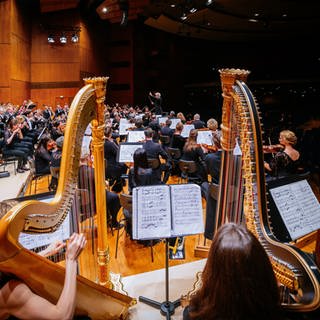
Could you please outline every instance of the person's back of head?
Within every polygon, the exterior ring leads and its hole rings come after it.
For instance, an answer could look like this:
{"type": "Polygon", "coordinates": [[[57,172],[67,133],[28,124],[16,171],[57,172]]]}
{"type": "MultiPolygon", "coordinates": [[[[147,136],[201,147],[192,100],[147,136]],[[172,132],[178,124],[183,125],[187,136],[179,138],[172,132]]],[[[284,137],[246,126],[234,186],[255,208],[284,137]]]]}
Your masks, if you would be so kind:
{"type": "Polygon", "coordinates": [[[184,126],[182,122],[178,122],[176,125],[176,131],[181,132],[182,132],[184,126]]]}
{"type": "Polygon", "coordinates": [[[166,121],[166,126],[169,127],[171,126],[172,122],[172,120],[168,119],[166,121]]]}
{"type": "Polygon", "coordinates": [[[217,120],[213,119],[215,118],[211,118],[207,121],[207,125],[208,129],[214,131],[218,129],[218,124],[217,120]]]}
{"type": "Polygon", "coordinates": [[[150,128],[146,128],[148,129],[144,130],[144,132],[146,139],[151,139],[153,136],[153,130],[150,128]]]}
{"type": "Polygon", "coordinates": [[[211,245],[206,265],[202,275],[202,287],[195,293],[190,302],[190,319],[237,319],[241,320],[252,319],[281,319],[279,292],[276,279],[269,259],[263,247],[254,235],[243,226],[235,223],[227,223],[220,227],[215,236],[211,245]]]}
{"type": "Polygon", "coordinates": [[[199,114],[195,114],[193,118],[195,119],[193,120],[200,120],[200,115],[199,114]]]}

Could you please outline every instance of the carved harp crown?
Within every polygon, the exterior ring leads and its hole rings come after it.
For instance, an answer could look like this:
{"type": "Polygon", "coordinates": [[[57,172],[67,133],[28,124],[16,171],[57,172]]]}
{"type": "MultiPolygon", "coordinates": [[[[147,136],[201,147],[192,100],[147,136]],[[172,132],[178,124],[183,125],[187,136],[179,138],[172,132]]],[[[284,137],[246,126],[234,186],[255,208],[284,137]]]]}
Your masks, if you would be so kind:
{"type": "Polygon", "coordinates": [[[221,69],[220,72],[223,94],[222,126],[222,146],[223,150],[221,166],[219,195],[216,224],[218,226],[227,221],[232,221],[232,217],[236,216],[233,211],[235,207],[239,208],[247,227],[257,238],[265,249],[271,261],[276,277],[288,293],[282,303],[284,307],[294,311],[311,311],[317,309],[320,305],[320,275],[318,267],[312,259],[296,247],[279,242],[273,234],[267,208],[266,189],[263,155],[263,143],[259,111],[254,97],[245,82],[250,71],[235,69],[221,69]],[[242,155],[242,169],[238,171],[240,175],[239,183],[242,187],[243,197],[236,197],[243,199],[243,206],[230,206],[230,194],[234,193],[231,185],[234,180],[234,171],[232,167],[234,157],[232,153],[235,146],[237,139],[242,155]]]}
{"type": "MultiPolygon", "coordinates": [[[[12,208],[0,221],[0,270],[13,274],[24,281],[34,292],[54,303],[58,300],[64,283],[64,268],[22,247],[18,240],[20,232],[35,233],[51,232],[56,230],[64,219],[71,206],[77,184],[80,153],[83,134],[90,121],[95,119],[99,121],[102,113],[98,106],[104,98],[107,78],[101,78],[86,79],[86,85],[78,92],[73,101],[69,112],[65,134],[59,179],[59,183],[55,197],[50,203],[46,203],[34,200],[22,202],[12,208]]],[[[97,284],[78,275],[77,284],[76,315],[87,315],[94,319],[125,319],[128,313],[128,308],[134,299],[97,284]]]]}

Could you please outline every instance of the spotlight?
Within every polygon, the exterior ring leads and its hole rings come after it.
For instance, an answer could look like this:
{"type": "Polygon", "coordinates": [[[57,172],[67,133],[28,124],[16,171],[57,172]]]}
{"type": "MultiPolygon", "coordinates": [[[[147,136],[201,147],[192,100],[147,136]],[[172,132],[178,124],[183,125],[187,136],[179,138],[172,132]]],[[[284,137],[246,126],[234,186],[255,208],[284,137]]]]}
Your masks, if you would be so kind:
{"type": "Polygon", "coordinates": [[[182,20],[186,20],[187,18],[186,12],[185,14],[184,12],[180,18],[182,20]]]}
{"type": "Polygon", "coordinates": [[[62,35],[60,38],[60,43],[65,44],[67,43],[67,39],[65,35],[62,35]]]}
{"type": "Polygon", "coordinates": [[[73,34],[71,38],[71,40],[73,43],[77,43],[79,40],[79,36],[77,34],[73,34]]]}
{"type": "Polygon", "coordinates": [[[214,0],[207,0],[206,2],[206,6],[208,6],[212,5],[213,1],[214,0]]]}
{"type": "Polygon", "coordinates": [[[48,43],[55,43],[55,41],[52,35],[49,35],[47,39],[48,43]]]}

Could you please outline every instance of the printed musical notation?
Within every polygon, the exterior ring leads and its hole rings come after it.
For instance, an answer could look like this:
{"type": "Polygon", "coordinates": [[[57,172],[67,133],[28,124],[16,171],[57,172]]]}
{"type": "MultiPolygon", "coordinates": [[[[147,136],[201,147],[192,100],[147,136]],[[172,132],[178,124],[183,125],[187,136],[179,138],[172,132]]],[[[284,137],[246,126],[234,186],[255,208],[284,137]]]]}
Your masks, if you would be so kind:
{"type": "Polygon", "coordinates": [[[158,185],[134,188],[133,193],[133,239],[155,239],[194,234],[203,233],[202,204],[200,186],[193,184],[185,184],[181,185],[158,185]]]}
{"type": "Polygon", "coordinates": [[[270,189],[270,192],[283,220],[292,240],[294,240],[320,228],[320,205],[310,186],[306,180],[296,182],[270,189]]]}
{"type": "Polygon", "coordinates": [[[141,147],[142,147],[143,144],[141,143],[120,143],[117,155],[117,161],[120,163],[126,163],[133,162],[133,157],[135,150],[141,147]]]}
{"type": "Polygon", "coordinates": [[[50,244],[57,240],[61,240],[61,241],[65,240],[69,238],[71,233],[70,224],[70,218],[68,213],[66,217],[63,222],[60,226],[55,232],[49,233],[32,234],[20,233],[19,237],[19,241],[23,246],[24,247],[30,250],[33,249],[50,244]]]}

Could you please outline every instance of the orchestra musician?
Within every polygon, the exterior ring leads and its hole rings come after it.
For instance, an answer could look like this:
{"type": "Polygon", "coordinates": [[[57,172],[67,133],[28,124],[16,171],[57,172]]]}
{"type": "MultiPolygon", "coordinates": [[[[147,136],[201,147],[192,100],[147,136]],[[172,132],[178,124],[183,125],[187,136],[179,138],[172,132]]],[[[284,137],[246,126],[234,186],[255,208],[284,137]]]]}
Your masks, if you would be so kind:
{"type": "Polygon", "coordinates": [[[190,176],[199,178],[199,182],[201,183],[207,181],[207,170],[205,162],[205,155],[202,149],[201,145],[197,144],[197,136],[198,134],[196,129],[192,129],[189,133],[189,136],[184,146],[182,155],[181,160],[194,161],[196,162],[197,166],[197,172],[192,174],[190,174],[190,176]]]}
{"type": "Polygon", "coordinates": [[[22,173],[30,169],[26,165],[29,157],[31,157],[32,153],[30,149],[26,146],[21,143],[21,140],[23,137],[18,121],[14,118],[12,118],[9,123],[4,132],[4,141],[3,152],[2,150],[4,156],[14,156],[18,158],[18,165],[17,172],[22,173]]]}
{"type": "Polygon", "coordinates": [[[279,135],[279,142],[284,148],[276,153],[269,163],[267,162],[264,163],[265,169],[268,175],[275,177],[283,177],[294,174],[298,173],[298,168],[300,161],[300,154],[294,147],[297,141],[297,137],[296,137],[295,133],[289,130],[282,130],[279,135]]]}
{"type": "Polygon", "coordinates": [[[43,135],[38,144],[34,154],[35,158],[35,166],[36,174],[50,174],[50,168],[51,154],[49,150],[48,149],[48,144],[51,140],[50,136],[46,135],[43,135]]]}
{"type": "Polygon", "coordinates": [[[278,287],[271,263],[264,249],[255,236],[242,225],[238,225],[234,223],[226,223],[219,228],[217,233],[214,238],[210,248],[207,261],[202,274],[202,286],[191,297],[190,304],[185,309],[183,315],[183,320],[192,320],[209,319],[213,320],[224,319],[232,319],[245,320],[249,319],[270,320],[277,320],[284,319],[280,307],[280,300],[278,287]]]}

